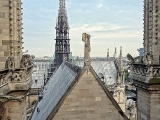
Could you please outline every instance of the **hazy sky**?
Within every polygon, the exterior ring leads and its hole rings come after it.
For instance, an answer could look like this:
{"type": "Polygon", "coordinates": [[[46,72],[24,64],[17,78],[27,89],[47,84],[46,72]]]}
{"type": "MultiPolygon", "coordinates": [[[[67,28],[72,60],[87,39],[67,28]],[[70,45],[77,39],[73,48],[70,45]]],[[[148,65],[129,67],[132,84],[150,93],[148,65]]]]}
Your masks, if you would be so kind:
{"type": "MultiPolygon", "coordinates": [[[[143,39],[143,0],[66,0],[66,5],[68,18],[70,29],[70,37],[71,51],[73,55],[83,56],[84,44],[81,39],[82,33],[86,32],[91,35],[91,56],[107,56],[107,47],[110,51],[110,56],[113,56],[114,50],[114,46],[116,46],[119,54],[119,49],[121,45],[123,48],[123,56],[126,56],[127,53],[131,53],[134,56],[138,55],[137,48],[142,47],[143,39]]],[[[28,49],[30,54],[34,54],[36,57],[45,56],[53,56],[55,49],[55,37],[56,39],[55,33],[56,19],[58,15],[59,0],[23,0],[23,23],[24,51],[28,49]]]]}

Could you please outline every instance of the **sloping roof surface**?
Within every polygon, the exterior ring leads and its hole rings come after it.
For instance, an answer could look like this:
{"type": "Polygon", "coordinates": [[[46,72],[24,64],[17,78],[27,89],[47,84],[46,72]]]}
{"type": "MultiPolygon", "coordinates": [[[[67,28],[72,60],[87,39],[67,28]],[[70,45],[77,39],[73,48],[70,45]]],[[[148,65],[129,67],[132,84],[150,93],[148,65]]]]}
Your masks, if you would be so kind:
{"type": "Polygon", "coordinates": [[[104,81],[106,84],[107,85],[111,85],[115,83],[116,83],[117,75],[117,71],[115,66],[114,61],[92,61],[91,64],[93,68],[97,74],[102,73],[104,77],[104,81]]]}
{"type": "Polygon", "coordinates": [[[128,120],[128,119],[119,106],[100,79],[98,77],[96,73],[91,66],[90,69],[87,69],[83,68],[78,77],[73,82],[67,91],[62,97],[61,102],[57,103],[60,105],[57,105],[50,115],[47,120],[59,120],[68,119],[66,120],[73,119],[78,119],[91,120],[96,120],[97,118],[100,120],[105,119],[103,118],[110,120],[120,120],[125,119],[123,120],[128,120]],[[103,114],[105,116],[100,116],[103,114]]]}
{"type": "Polygon", "coordinates": [[[54,108],[58,102],[64,94],[70,85],[77,75],[77,71],[76,73],[74,69],[73,71],[73,66],[72,66],[65,62],[63,62],[56,72],[50,80],[48,84],[45,87],[43,95],[43,99],[38,103],[33,114],[32,115],[31,120],[46,120],[46,119],[54,108]]]}
{"type": "MultiPolygon", "coordinates": [[[[105,60],[107,61],[96,60],[98,61],[94,60],[96,61],[91,61],[91,65],[97,74],[102,73],[104,77],[104,81],[106,85],[114,85],[112,84],[116,83],[117,77],[117,71],[115,66],[114,61],[110,60],[110,61],[105,60]]],[[[84,61],[77,61],[78,65],[82,67],[83,67],[84,63],[84,61]]]]}

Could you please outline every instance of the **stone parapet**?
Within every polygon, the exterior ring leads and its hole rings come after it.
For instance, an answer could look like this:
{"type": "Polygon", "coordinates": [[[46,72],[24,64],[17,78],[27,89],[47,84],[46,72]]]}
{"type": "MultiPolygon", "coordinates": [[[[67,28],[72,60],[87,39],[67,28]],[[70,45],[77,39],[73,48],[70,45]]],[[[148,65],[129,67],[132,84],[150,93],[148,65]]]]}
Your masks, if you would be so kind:
{"type": "Polygon", "coordinates": [[[11,91],[23,90],[27,90],[31,87],[32,81],[32,76],[31,78],[32,70],[33,67],[29,67],[26,69],[20,68],[12,70],[1,70],[0,73],[0,95],[4,95],[11,91]]]}
{"type": "Polygon", "coordinates": [[[133,81],[137,81],[145,83],[153,84],[154,83],[160,83],[160,65],[148,65],[135,63],[135,64],[132,65],[132,70],[129,76],[129,78],[133,80],[133,81]]]}

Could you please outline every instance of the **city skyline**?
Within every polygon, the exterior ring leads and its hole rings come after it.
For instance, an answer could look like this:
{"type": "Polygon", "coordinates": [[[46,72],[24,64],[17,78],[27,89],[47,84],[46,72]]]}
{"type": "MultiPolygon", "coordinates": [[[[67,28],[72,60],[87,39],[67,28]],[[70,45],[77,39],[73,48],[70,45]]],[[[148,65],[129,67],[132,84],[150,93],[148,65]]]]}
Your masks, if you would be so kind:
{"type": "MultiPolygon", "coordinates": [[[[121,0],[121,2],[117,0],[94,0],[90,1],[80,0],[82,1],[76,0],[66,0],[66,6],[68,18],[70,29],[70,37],[71,51],[73,55],[83,56],[84,50],[84,44],[82,41],[82,33],[87,32],[85,33],[91,34],[91,57],[97,56],[101,56],[103,57],[107,56],[107,50],[109,47],[110,56],[113,56],[114,51],[114,47],[117,47],[117,56],[119,53],[120,46],[122,46],[123,52],[123,56],[125,56],[129,53],[136,57],[139,54],[137,50],[138,48],[143,47],[143,1],[136,0],[132,1],[125,0],[121,0]]],[[[23,18],[24,36],[23,34],[24,40],[24,51],[28,49],[30,54],[34,54],[36,57],[45,56],[53,56],[55,49],[55,43],[56,33],[55,29],[56,23],[56,19],[58,15],[59,0],[48,0],[47,2],[43,0],[40,2],[37,0],[32,1],[26,0],[23,3],[23,18]]]]}

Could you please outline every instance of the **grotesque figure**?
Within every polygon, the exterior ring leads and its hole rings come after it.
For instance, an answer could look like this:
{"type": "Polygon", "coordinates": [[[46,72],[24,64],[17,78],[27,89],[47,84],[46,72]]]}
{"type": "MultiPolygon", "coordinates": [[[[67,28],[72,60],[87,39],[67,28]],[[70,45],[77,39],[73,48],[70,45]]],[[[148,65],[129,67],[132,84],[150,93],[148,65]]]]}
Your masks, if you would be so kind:
{"type": "Polygon", "coordinates": [[[30,57],[30,55],[29,54],[25,54],[23,55],[22,56],[22,57],[20,65],[21,68],[26,68],[27,66],[28,60],[30,57]]]}
{"type": "Polygon", "coordinates": [[[28,66],[34,66],[33,58],[34,60],[35,56],[34,55],[24,54],[22,57],[20,65],[21,68],[26,68],[28,66]]]}
{"type": "Polygon", "coordinates": [[[128,53],[127,56],[128,61],[129,60],[131,64],[135,62],[133,57],[128,53]]]}
{"type": "Polygon", "coordinates": [[[28,65],[31,66],[35,66],[33,59],[36,57],[33,55],[31,55],[28,59],[28,65]]]}
{"type": "Polygon", "coordinates": [[[153,62],[153,55],[151,53],[147,53],[146,57],[147,61],[147,64],[151,65],[153,62]]]}
{"type": "Polygon", "coordinates": [[[7,60],[6,61],[5,65],[5,69],[13,69],[14,67],[14,57],[13,56],[9,56],[7,60]]]}
{"type": "Polygon", "coordinates": [[[82,35],[82,41],[85,42],[84,53],[84,62],[85,66],[89,66],[90,64],[90,53],[91,49],[90,44],[90,37],[92,37],[88,34],[84,33],[82,35]]]}

